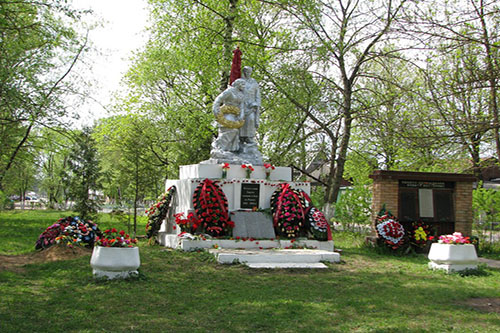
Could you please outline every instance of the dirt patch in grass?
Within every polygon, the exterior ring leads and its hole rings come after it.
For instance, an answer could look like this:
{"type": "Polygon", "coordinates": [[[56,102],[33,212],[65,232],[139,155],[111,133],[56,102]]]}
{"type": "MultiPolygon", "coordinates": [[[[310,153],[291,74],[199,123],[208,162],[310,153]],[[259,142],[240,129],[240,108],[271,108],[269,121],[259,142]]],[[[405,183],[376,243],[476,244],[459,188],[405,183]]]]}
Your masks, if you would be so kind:
{"type": "Polygon", "coordinates": [[[471,307],[479,311],[484,312],[495,313],[499,313],[500,315],[500,298],[472,298],[463,302],[463,304],[471,307]]]}
{"type": "Polygon", "coordinates": [[[24,271],[23,265],[47,262],[53,261],[74,259],[83,256],[92,254],[92,249],[80,247],[71,248],[63,246],[53,246],[47,249],[23,255],[0,255],[0,270],[6,270],[18,272],[24,271]]]}

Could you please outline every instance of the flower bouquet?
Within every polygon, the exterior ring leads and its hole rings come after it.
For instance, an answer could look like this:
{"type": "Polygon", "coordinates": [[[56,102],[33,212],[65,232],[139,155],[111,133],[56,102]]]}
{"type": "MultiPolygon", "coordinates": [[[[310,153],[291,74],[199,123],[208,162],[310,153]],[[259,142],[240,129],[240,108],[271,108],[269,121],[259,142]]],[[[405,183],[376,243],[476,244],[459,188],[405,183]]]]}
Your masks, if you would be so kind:
{"type": "Polygon", "coordinates": [[[255,170],[251,164],[243,164],[240,166],[244,169],[245,169],[246,174],[246,178],[251,178],[251,173],[255,170]]]}
{"type": "Polygon", "coordinates": [[[221,178],[224,179],[228,178],[227,177],[227,173],[230,168],[230,167],[229,163],[225,163],[223,164],[222,165],[222,174],[221,178]]]}
{"type": "Polygon", "coordinates": [[[276,168],[272,165],[268,163],[264,163],[265,170],[266,180],[270,180],[270,175],[273,169],[274,171],[275,169],[276,168]]]}
{"type": "Polygon", "coordinates": [[[424,249],[430,242],[434,237],[430,235],[431,233],[431,227],[423,222],[414,222],[409,233],[409,237],[410,243],[415,249],[420,250],[424,249]]]}
{"type": "Polygon", "coordinates": [[[189,233],[193,234],[198,228],[200,224],[200,222],[196,217],[194,213],[190,212],[191,213],[188,213],[187,217],[188,218],[184,217],[184,213],[178,213],[174,215],[175,219],[175,223],[180,227],[182,233],[183,232],[189,233]]]}

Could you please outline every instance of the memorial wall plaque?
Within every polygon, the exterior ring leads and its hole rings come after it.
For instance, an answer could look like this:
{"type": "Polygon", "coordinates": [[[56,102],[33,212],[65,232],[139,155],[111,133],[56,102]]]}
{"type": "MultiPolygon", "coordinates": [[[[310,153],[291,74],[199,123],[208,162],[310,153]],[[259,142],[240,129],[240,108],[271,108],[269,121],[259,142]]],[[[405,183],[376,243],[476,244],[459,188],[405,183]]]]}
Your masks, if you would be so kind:
{"type": "Polygon", "coordinates": [[[421,188],[418,190],[419,210],[419,214],[420,218],[433,218],[434,216],[434,211],[433,190],[431,189],[425,188],[421,188]]]}
{"type": "Polygon", "coordinates": [[[242,183],[241,188],[241,201],[240,207],[246,209],[252,209],[255,207],[259,207],[260,184],[254,184],[242,183]]]}

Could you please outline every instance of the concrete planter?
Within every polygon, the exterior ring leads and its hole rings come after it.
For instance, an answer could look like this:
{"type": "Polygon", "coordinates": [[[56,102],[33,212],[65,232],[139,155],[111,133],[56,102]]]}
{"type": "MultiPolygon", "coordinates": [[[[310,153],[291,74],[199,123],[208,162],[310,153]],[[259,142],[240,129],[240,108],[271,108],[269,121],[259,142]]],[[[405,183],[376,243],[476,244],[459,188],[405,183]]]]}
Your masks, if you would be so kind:
{"type": "Polygon", "coordinates": [[[429,260],[429,268],[434,269],[442,269],[448,272],[461,271],[467,269],[477,269],[478,259],[474,245],[470,244],[450,244],[432,243],[428,256],[429,260]]]}
{"type": "Polygon", "coordinates": [[[92,255],[90,262],[93,272],[94,277],[105,277],[109,279],[121,278],[125,278],[138,273],[137,269],[139,268],[140,264],[139,248],[137,247],[126,248],[116,247],[107,247],[95,246],[92,255]]]}

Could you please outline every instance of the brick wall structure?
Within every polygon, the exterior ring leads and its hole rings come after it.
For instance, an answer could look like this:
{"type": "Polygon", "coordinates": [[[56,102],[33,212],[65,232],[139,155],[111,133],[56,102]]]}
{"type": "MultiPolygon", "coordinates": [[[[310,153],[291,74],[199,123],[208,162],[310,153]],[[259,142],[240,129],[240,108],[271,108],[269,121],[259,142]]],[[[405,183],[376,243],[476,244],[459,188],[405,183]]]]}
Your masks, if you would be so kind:
{"type": "Polygon", "coordinates": [[[472,233],[472,223],[473,219],[472,204],[472,198],[473,182],[457,182],[456,184],[454,196],[455,212],[455,231],[461,232],[462,234],[470,236],[472,233]]]}
{"type": "Polygon", "coordinates": [[[454,226],[455,231],[461,232],[465,235],[470,236],[472,232],[473,213],[472,212],[472,195],[473,185],[476,179],[473,175],[465,174],[436,173],[390,171],[377,170],[369,177],[373,179],[373,188],[372,211],[371,217],[373,233],[377,214],[383,206],[398,218],[400,208],[399,196],[400,188],[400,181],[403,180],[426,182],[450,182],[454,183],[453,192],[454,226]]]}
{"type": "MultiPolygon", "coordinates": [[[[384,205],[393,215],[397,216],[398,211],[399,189],[399,184],[398,180],[390,179],[375,179],[373,185],[373,193],[371,211],[372,209],[371,219],[373,228],[375,226],[375,222],[377,215],[384,205]]],[[[375,232],[375,231],[372,227],[372,231],[375,232]]]]}

